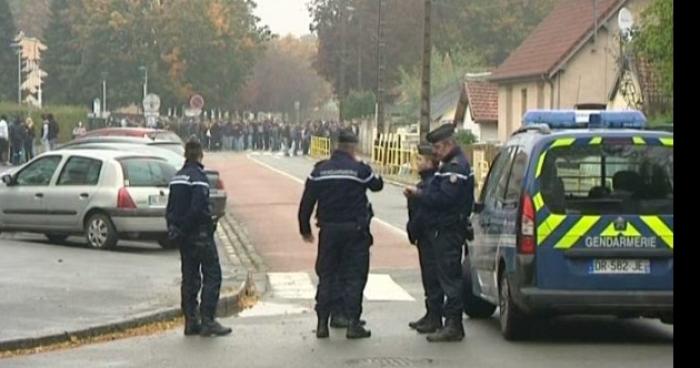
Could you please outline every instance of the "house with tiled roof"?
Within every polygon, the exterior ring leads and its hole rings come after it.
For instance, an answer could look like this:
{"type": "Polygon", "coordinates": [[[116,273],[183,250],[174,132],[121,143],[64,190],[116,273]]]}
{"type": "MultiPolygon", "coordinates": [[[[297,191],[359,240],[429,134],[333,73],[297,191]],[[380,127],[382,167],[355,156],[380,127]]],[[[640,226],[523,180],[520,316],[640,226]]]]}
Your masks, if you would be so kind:
{"type": "Polygon", "coordinates": [[[619,105],[620,101],[612,92],[620,80],[621,73],[620,50],[620,31],[617,19],[621,8],[626,7],[639,21],[641,13],[649,4],[651,0],[560,0],[550,13],[492,74],[488,80],[498,86],[498,138],[502,142],[521,126],[521,118],[528,109],[543,108],[570,109],[583,104],[612,106],[611,95],[619,105]]]}
{"type": "Polygon", "coordinates": [[[479,142],[498,142],[498,86],[486,79],[492,74],[488,73],[471,74],[467,74],[464,81],[459,102],[454,117],[454,124],[462,129],[471,131],[477,138],[479,142]]]}

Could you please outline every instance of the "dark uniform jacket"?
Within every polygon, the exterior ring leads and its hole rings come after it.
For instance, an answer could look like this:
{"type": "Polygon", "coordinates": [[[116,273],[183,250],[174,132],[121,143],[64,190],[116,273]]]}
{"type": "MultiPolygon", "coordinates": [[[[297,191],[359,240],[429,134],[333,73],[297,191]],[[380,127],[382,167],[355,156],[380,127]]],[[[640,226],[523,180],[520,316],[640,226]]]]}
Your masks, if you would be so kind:
{"type": "MultiPolygon", "coordinates": [[[[420,206],[420,201],[413,197],[408,197],[408,214],[407,233],[411,244],[416,244],[423,234],[425,229],[425,222],[433,216],[435,216],[434,211],[425,206],[420,206]]],[[[424,190],[431,185],[430,184],[434,178],[437,170],[431,169],[420,172],[421,181],[417,185],[418,190],[424,190]]]]}
{"type": "Polygon", "coordinates": [[[420,191],[416,197],[419,203],[436,214],[426,219],[426,228],[439,228],[452,226],[457,224],[464,225],[468,224],[474,201],[474,178],[469,164],[461,148],[456,147],[449,155],[442,160],[440,167],[434,178],[425,190],[420,191]]]}
{"type": "Polygon", "coordinates": [[[371,217],[371,211],[365,190],[380,191],[383,187],[383,180],[374,174],[370,166],[357,160],[349,154],[342,151],[335,151],[329,160],[320,161],[307,179],[298,214],[300,232],[303,236],[311,234],[310,220],[314,207],[318,201],[317,216],[318,221],[321,226],[325,223],[331,224],[364,221],[368,224],[371,217]]]}
{"type": "Polygon", "coordinates": [[[173,225],[185,236],[191,235],[195,232],[208,231],[213,231],[213,222],[211,212],[209,206],[209,189],[208,179],[201,164],[187,161],[183,167],[172,179],[169,185],[170,191],[166,214],[166,218],[169,230],[173,225]]]}

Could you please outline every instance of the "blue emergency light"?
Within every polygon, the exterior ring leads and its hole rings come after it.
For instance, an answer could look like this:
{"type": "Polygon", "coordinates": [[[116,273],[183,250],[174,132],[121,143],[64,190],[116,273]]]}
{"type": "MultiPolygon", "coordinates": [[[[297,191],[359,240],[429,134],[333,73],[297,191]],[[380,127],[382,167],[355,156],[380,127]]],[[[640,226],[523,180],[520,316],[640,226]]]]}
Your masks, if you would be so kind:
{"type": "Polygon", "coordinates": [[[635,110],[627,110],[625,111],[602,111],[599,113],[591,114],[589,124],[589,128],[594,129],[608,128],[609,129],[625,129],[623,128],[632,129],[645,129],[647,122],[645,115],[641,111],[635,110]]]}
{"type": "Polygon", "coordinates": [[[529,110],[523,117],[523,125],[526,126],[536,124],[546,124],[552,129],[579,129],[583,128],[598,129],[645,129],[647,121],[646,118],[642,112],[636,110],[614,111],[592,111],[560,110],[529,110]],[[583,114],[584,122],[576,121],[583,114]],[[586,119],[586,113],[588,113],[588,118],[586,119]]]}

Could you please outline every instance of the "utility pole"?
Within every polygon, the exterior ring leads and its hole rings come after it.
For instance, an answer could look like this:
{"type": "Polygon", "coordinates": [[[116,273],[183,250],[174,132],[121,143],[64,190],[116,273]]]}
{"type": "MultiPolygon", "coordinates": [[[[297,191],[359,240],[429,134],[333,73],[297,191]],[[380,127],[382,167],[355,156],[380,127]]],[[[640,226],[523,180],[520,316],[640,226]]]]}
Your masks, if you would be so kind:
{"type": "Polygon", "coordinates": [[[377,87],[376,98],[377,108],[376,106],[377,114],[377,135],[382,134],[384,131],[385,118],[384,113],[384,98],[383,81],[384,75],[383,52],[384,47],[382,15],[382,0],[378,0],[379,9],[378,10],[378,19],[377,42],[377,87]]]}
{"type": "Polygon", "coordinates": [[[430,129],[431,115],[430,107],[431,99],[431,58],[432,52],[431,29],[431,0],[425,0],[424,40],[423,44],[424,48],[423,52],[421,96],[421,116],[420,127],[419,131],[421,144],[426,142],[426,137],[430,129]]]}
{"type": "Polygon", "coordinates": [[[346,91],[346,70],[347,38],[346,34],[348,21],[346,13],[347,9],[347,0],[344,0],[340,8],[341,26],[341,53],[339,66],[340,70],[339,72],[340,76],[338,92],[340,112],[340,120],[345,121],[344,110],[346,91]]]}

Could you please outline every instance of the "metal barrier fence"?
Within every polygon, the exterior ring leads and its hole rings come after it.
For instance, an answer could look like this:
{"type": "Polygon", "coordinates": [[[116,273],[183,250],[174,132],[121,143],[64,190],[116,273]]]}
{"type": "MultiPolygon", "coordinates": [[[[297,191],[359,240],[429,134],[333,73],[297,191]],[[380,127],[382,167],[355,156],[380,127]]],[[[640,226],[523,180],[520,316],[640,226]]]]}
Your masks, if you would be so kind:
{"type": "Polygon", "coordinates": [[[371,159],[373,164],[379,169],[382,175],[417,175],[417,161],[418,153],[417,149],[418,135],[396,134],[381,134],[374,142],[371,159]]]}
{"type": "Polygon", "coordinates": [[[310,148],[309,152],[310,156],[317,159],[329,157],[331,152],[331,142],[330,138],[317,136],[312,136],[311,139],[310,148]]]}

